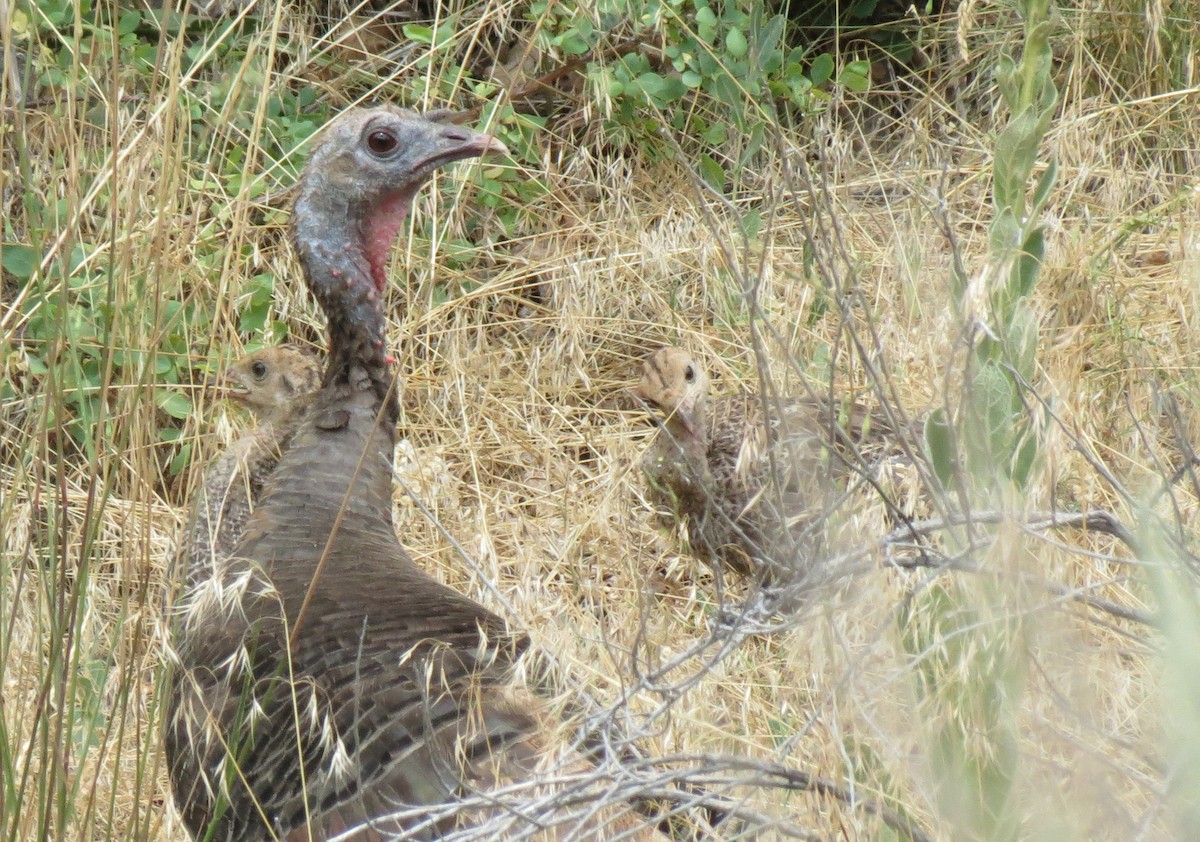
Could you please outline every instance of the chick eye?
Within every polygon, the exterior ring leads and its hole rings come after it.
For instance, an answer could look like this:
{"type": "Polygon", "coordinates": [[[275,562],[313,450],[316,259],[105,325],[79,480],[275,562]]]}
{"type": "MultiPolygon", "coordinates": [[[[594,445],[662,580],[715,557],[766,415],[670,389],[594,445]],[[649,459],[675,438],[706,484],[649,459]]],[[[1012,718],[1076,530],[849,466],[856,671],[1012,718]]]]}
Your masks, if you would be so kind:
{"type": "Polygon", "coordinates": [[[370,151],[377,156],[385,156],[393,152],[398,147],[398,141],[395,135],[391,131],[383,129],[376,129],[369,134],[367,138],[367,145],[370,151]]]}
{"type": "Polygon", "coordinates": [[[254,377],[261,380],[267,375],[268,369],[267,365],[261,361],[255,361],[251,367],[251,372],[254,377]]]}
{"type": "Polygon", "coordinates": [[[696,375],[695,369],[692,365],[688,365],[685,369],[684,374],[685,381],[689,383],[694,382],[696,375]]]}

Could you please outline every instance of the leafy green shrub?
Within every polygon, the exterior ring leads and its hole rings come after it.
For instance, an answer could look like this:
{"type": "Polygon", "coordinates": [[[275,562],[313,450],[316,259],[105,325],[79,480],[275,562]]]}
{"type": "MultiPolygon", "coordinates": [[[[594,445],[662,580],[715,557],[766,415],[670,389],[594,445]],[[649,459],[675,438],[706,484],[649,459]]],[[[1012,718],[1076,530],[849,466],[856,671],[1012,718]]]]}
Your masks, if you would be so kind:
{"type": "Polygon", "coordinates": [[[589,7],[555,4],[540,0],[530,5],[529,16],[536,21],[541,49],[565,56],[592,56],[586,71],[596,101],[612,104],[607,115],[607,130],[614,139],[635,144],[649,155],[671,153],[659,148],[658,130],[665,125],[699,145],[694,151],[707,155],[706,179],[716,186],[718,159],[725,156],[724,166],[740,167],[761,145],[762,125],[780,113],[801,116],[821,106],[834,85],[859,91],[867,89],[867,63],[848,61],[835,76],[836,59],[830,52],[812,56],[808,47],[787,47],[787,17],[767,12],[762,1],[748,4],[714,4],[706,0],[611,0],[589,7]],[[616,59],[605,60],[605,49],[614,33],[624,35],[626,48],[616,59]],[[742,161],[719,151],[742,135],[751,138],[740,150],[742,161]]]}

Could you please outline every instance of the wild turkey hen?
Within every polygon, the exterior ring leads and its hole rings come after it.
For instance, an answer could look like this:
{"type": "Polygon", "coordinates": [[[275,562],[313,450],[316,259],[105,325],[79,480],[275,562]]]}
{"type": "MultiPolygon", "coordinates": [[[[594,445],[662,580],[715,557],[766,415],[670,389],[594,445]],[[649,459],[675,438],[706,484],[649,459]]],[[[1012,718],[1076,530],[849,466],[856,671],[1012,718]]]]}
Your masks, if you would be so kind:
{"type": "Polygon", "coordinates": [[[489,822],[489,838],[598,839],[656,837],[625,812],[595,810],[577,800],[573,817],[564,818],[531,780],[544,757],[538,709],[509,686],[510,668],[528,642],[495,614],[425,574],[403,551],[392,526],[392,458],[399,408],[385,341],[386,255],[420,187],[439,166],[504,148],[488,136],[386,107],[347,113],[326,128],[301,177],[290,228],[306,281],[329,320],[329,358],[322,382],[272,474],[235,550],[220,590],[221,613],[179,633],[174,646],[179,663],[169,701],[166,746],[174,798],[186,825],[198,840],[438,839],[453,830],[489,822]],[[499,788],[511,783],[525,794],[518,810],[499,788]]]}
{"type": "Polygon", "coordinates": [[[206,469],[201,487],[196,493],[176,564],[187,572],[187,598],[196,597],[195,585],[212,575],[218,565],[230,556],[265,482],[302,417],[309,396],[320,387],[321,365],[317,355],[300,345],[286,344],[258,350],[241,358],[223,372],[215,387],[219,395],[249,408],[258,426],[237,439],[206,469]]]}
{"type": "MultiPolygon", "coordinates": [[[[703,367],[686,350],[667,346],[646,358],[635,396],[659,409],[664,419],[642,461],[651,504],[685,529],[690,550],[703,561],[720,563],[741,575],[757,574],[775,585],[794,585],[811,573],[812,556],[819,545],[819,530],[812,528],[826,501],[826,469],[822,464],[836,410],[813,400],[791,399],[764,409],[764,403],[758,395],[742,394],[715,399],[709,395],[709,380],[703,367]]],[[[877,443],[891,432],[887,421],[855,405],[845,431],[846,439],[833,445],[877,443]]]]}

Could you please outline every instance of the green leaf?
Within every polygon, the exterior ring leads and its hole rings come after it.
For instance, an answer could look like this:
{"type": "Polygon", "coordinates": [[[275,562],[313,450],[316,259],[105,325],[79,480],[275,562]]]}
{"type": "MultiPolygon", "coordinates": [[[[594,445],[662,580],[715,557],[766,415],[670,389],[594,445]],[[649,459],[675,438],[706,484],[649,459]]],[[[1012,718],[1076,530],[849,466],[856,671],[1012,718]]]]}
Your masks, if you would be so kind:
{"type": "Polygon", "coordinates": [[[756,209],[751,209],[744,214],[742,222],[743,231],[747,239],[755,239],[761,229],[762,221],[761,212],[756,209]]]}
{"type": "Polygon", "coordinates": [[[716,123],[706,129],[701,136],[705,143],[714,146],[720,146],[726,142],[728,130],[727,124],[723,123],[716,123]]]}
{"type": "Polygon", "coordinates": [[[1014,455],[1010,474],[1015,484],[1022,488],[1027,487],[1040,452],[1039,443],[1032,427],[1027,427],[1014,455]]]}
{"type": "Polygon", "coordinates": [[[1028,216],[1033,217],[1037,216],[1043,208],[1055,183],[1057,174],[1057,166],[1056,159],[1052,156],[1046,168],[1038,179],[1035,188],[1028,212],[1028,216]]]}
{"type": "Polygon", "coordinates": [[[702,154],[699,161],[700,175],[707,184],[720,194],[724,192],[726,176],[725,171],[717,161],[707,154],[702,154]]]}
{"type": "Polygon", "coordinates": [[[1021,106],[1019,92],[1019,80],[1014,61],[1011,55],[1003,51],[998,58],[996,74],[997,85],[1000,89],[1003,98],[1011,111],[1016,112],[1021,106]]]}
{"type": "Polygon", "coordinates": [[[645,73],[636,78],[636,83],[650,100],[657,105],[664,105],[677,100],[687,92],[683,83],[677,77],[665,77],[655,73],[645,73]]]}
{"type": "Polygon", "coordinates": [[[768,55],[778,47],[785,29],[786,19],[785,15],[775,15],[766,22],[757,34],[756,41],[756,53],[761,57],[768,55]]]}
{"type": "MultiPolygon", "coordinates": [[[[192,452],[192,443],[187,443],[182,445],[179,452],[171,461],[168,470],[171,477],[178,476],[187,466],[191,462],[192,452]]],[[[164,434],[170,428],[166,428],[163,431],[164,434]]]]}
{"type": "Polygon", "coordinates": [[[140,12],[134,11],[126,11],[121,14],[118,20],[117,31],[119,36],[124,36],[134,33],[141,24],[142,18],[140,12]]]}
{"type": "Polygon", "coordinates": [[[1039,116],[1033,107],[1026,107],[1012,118],[996,140],[994,168],[994,188],[996,208],[1012,207],[1014,212],[1023,217],[1025,187],[1036,161],[1037,150],[1044,132],[1039,126],[1039,116]]]}
{"type": "Polygon", "coordinates": [[[711,8],[704,7],[697,9],[695,16],[697,27],[697,34],[701,41],[707,44],[712,44],[716,36],[717,17],[711,8]]]}
{"type": "Polygon", "coordinates": [[[255,335],[260,334],[265,330],[270,311],[269,305],[263,304],[244,310],[239,320],[239,330],[244,333],[255,335]]]}
{"type": "Polygon", "coordinates": [[[804,77],[799,75],[789,80],[788,88],[792,102],[800,108],[805,110],[809,107],[811,95],[813,94],[813,87],[810,81],[804,77]]]}
{"type": "Polygon", "coordinates": [[[1035,225],[1034,230],[1029,233],[1024,242],[1013,268],[1010,284],[1012,288],[1010,294],[1024,298],[1031,294],[1036,283],[1044,258],[1045,246],[1044,227],[1035,225]]]}
{"type": "Polygon", "coordinates": [[[1006,334],[1007,344],[1012,364],[1017,373],[1027,380],[1032,379],[1035,373],[1035,366],[1039,333],[1039,321],[1036,313],[1026,301],[1022,300],[1015,303],[1006,334]]]}
{"type": "Polygon", "coordinates": [[[435,40],[433,44],[434,48],[442,48],[451,43],[459,35],[459,28],[457,19],[457,15],[451,15],[443,19],[443,22],[435,29],[435,40]]]}
{"type": "Polygon", "coordinates": [[[989,233],[989,247],[991,254],[996,261],[1001,262],[1007,259],[1010,254],[1018,248],[1021,238],[1021,230],[1010,205],[999,206],[999,213],[993,221],[989,233]]]}
{"type": "Polygon", "coordinates": [[[265,303],[269,303],[273,298],[275,280],[275,276],[271,272],[255,274],[249,281],[249,285],[251,289],[251,301],[256,304],[265,303]]]}
{"type": "Polygon", "coordinates": [[[744,150],[739,160],[739,165],[744,168],[761,150],[764,139],[764,123],[760,122],[755,124],[751,131],[744,150]]]}
{"type": "Polygon", "coordinates": [[[554,39],[557,44],[564,53],[571,55],[581,55],[586,53],[590,50],[590,46],[586,40],[573,28],[554,39]]]}
{"type": "Polygon", "coordinates": [[[1007,371],[996,360],[987,359],[974,370],[969,383],[964,405],[966,413],[963,425],[964,438],[967,445],[971,471],[977,478],[986,476],[986,472],[1001,470],[1007,475],[1011,467],[1017,441],[1023,429],[1017,409],[1020,405],[1013,382],[1007,371]]]}
{"type": "Polygon", "coordinates": [[[432,45],[434,32],[431,27],[417,24],[405,24],[402,29],[405,36],[411,40],[421,44],[432,45]]]}
{"type": "Polygon", "coordinates": [[[955,476],[957,460],[952,432],[945,410],[939,408],[930,413],[925,423],[924,430],[925,448],[934,471],[943,486],[948,487],[955,476]]]}
{"type": "Polygon", "coordinates": [[[750,16],[740,8],[738,4],[731,4],[727,3],[723,5],[723,13],[720,18],[721,22],[725,23],[737,28],[745,28],[750,22],[750,16]]]}
{"type": "Polygon", "coordinates": [[[740,129],[744,129],[743,122],[745,113],[743,103],[743,91],[734,78],[722,71],[712,79],[710,85],[705,89],[710,93],[732,109],[730,115],[735,123],[740,129]]]}
{"type": "Polygon", "coordinates": [[[870,86],[870,66],[867,61],[857,60],[846,64],[838,78],[838,83],[851,91],[859,93],[867,91],[870,86]]]}
{"type": "Polygon", "coordinates": [[[742,58],[748,53],[748,43],[746,38],[740,29],[734,28],[729,30],[726,36],[726,47],[730,55],[736,58],[742,58]]]}
{"type": "Polygon", "coordinates": [[[2,255],[1,261],[5,271],[22,280],[28,280],[34,273],[40,261],[37,253],[33,247],[19,244],[2,244],[0,248],[2,255]]]}
{"type": "Polygon", "coordinates": [[[191,401],[178,391],[159,388],[156,392],[155,402],[160,409],[173,418],[182,420],[190,416],[193,408],[191,401]]]}

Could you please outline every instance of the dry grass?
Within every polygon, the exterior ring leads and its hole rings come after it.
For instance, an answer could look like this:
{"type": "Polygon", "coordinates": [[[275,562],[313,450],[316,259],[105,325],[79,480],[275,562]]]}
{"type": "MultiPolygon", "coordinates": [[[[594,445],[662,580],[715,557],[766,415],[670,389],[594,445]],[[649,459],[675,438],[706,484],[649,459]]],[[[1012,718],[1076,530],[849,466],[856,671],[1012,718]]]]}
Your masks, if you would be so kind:
{"type": "MultiPolygon", "coordinates": [[[[957,838],[937,806],[925,708],[915,704],[913,663],[898,643],[898,616],[930,582],[956,580],[981,629],[1020,627],[1015,708],[1020,759],[1013,810],[1026,838],[1162,839],[1176,827],[1164,800],[1170,753],[1164,751],[1157,632],[1072,597],[1083,594],[1149,613],[1154,595],[1125,548],[1108,535],[1026,527],[1010,516],[977,557],[988,573],[953,573],[888,566],[908,556],[880,543],[894,529],[877,494],[861,488],[833,516],[831,544],[860,563],[860,573],[774,633],[736,640],[715,631],[719,596],[712,578],[651,523],[636,465],[652,428],[625,393],[647,349],[681,343],[705,358],[721,391],[757,387],[756,331],[772,377],[787,392],[830,388],[916,414],[943,402],[960,378],[963,334],[949,304],[952,260],[976,272],[986,251],[992,88],[953,45],[954,25],[941,26],[928,88],[841,102],[799,133],[782,132],[742,177],[734,206],[703,192],[681,159],[653,161],[602,145],[598,127],[545,143],[542,159],[523,164],[550,186],[514,240],[504,242],[453,173],[423,194],[416,212],[445,240],[473,225],[486,232],[466,269],[448,269],[441,250],[400,249],[393,266],[392,334],[406,391],[398,474],[422,504],[396,493],[402,540],[422,566],[520,625],[600,705],[614,705],[648,757],[734,755],[822,776],[861,798],[881,799],[938,838],[957,838]],[[751,207],[763,214],[761,235],[744,243],[738,215],[751,207]],[[754,280],[761,312],[752,318],[738,285],[754,280]]],[[[249,200],[249,184],[283,187],[293,178],[212,109],[199,118],[214,127],[207,151],[189,147],[187,110],[202,80],[177,76],[183,45],[166,41],[162,75],[150,93],[116,105],[115,68],[79,69],[106,108],[84,112],[61,89],[44,105],[7,109],[1,184],[7,215],[4,241],[34,243],[56,289],[53,258],[84,242],[97,268],[91,292],[113,304],[109,336],[74,336],[63,322],[60,349],[23,344],[22,322],[38,294],[5,278],[0,340],[15,395],[0,408],[0,698],[2,818],[10,839],[186,839],[169,809],[158,739],[163,573],[190,487],[230,426],[199,391],[181,441],[196,447],[180,477],[166,469],[178,446],[159,442],[153,401],[165,389],[153,361],[176,299],[210,309],[212,329],[184,337],[192,353],[212,361],[238,350],[237,319],[250,277],[265,270],[297,282],[278,290],[273,313],[296,336],[319,337],[319,321],[281,234],[284,219],[249,200]],[[76,449],[55,421],[76,381],[55,364],[83,351],[106,361],[108,347],[145,353],[145,365],[103,368],[104,416],[91,451],[76,449]],[[225,192],[210,175],[235,148],[246,150],[243,195],[225,192]],[[29,371],[28,354],[52,361],[49,372],[29,371]],[[47,225],[34,218],[57,202],[62,211],[47,225]]],[[[1096,21],[1069,17],[1060,41],[1062,104],[1047,146],[1061,169],[1049,210],[1049,254],[1035,302],[1042,324],[1037,393],[1052,410],[1043,464],[1025,505],[1029,511],[1109,510],[1131,527],[1143,502],[1188,534],[1198,503],[1186,476],[1172,494],[1149,499],[1197,437],[1195,372],[1198,300],[1195,92],[1107,66],[1096,21]]],[[[890,838],[877,817],[830,796],[742,786],[728,791],[823,838],[890,838]]],[[[974,68],[1019,34],[1005,14],[967,4],[961,37],[974,68]]],[[[935,516],[922,473],[911,469],[883,483],[904,510],[935,516]]],[[[262,115],[266,93],[308,70],[297,63],[230,96],[262,115]]],[[[286,39],[311,37],[301,11],[275,17],[286,39]]],[[[342,76],[312,83],[339,106],[352,96],[342,76]]],[[[273,48],[269,26],[255,48],[273,48]]]]}

